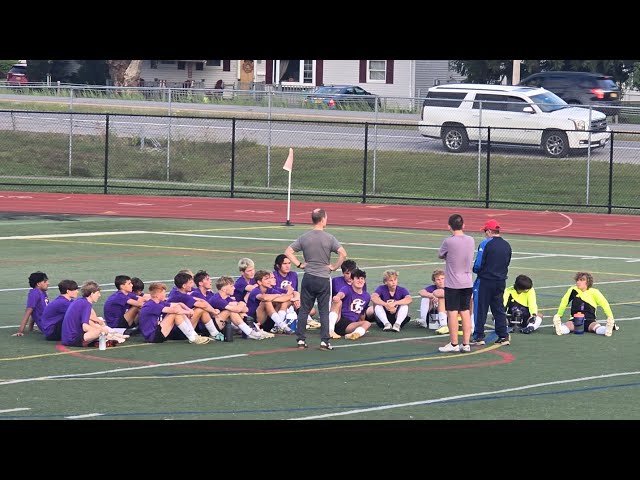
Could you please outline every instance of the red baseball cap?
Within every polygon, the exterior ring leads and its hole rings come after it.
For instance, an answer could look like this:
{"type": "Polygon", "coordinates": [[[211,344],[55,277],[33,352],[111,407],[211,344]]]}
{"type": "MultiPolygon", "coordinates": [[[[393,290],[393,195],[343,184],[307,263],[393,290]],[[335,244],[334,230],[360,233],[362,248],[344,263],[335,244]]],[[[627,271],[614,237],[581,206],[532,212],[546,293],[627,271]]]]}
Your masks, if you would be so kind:
{"type": "Polygon", "coordinates": [[[500,228],[500,224],[494,219],[490,219],[485,223],[483,229],[482,227],[482,231],[491,230],[499,230],[500,228]]]}

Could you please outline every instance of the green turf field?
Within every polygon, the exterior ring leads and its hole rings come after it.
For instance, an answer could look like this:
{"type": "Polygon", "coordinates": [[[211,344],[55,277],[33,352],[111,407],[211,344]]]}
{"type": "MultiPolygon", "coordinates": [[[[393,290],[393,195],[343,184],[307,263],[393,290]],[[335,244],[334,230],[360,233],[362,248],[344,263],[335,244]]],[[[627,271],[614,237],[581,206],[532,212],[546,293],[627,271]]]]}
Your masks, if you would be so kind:
{"type": "MultiPolygon", "coordinates": [[[[533,278],[544,320],[542,328],[530,335],[512,334],[512,346],[496,348],[491,341],[467,354],[442,354],[436,350],[449,339],[409,323],[400,334],[383,332],[374,325],[366,336],[356,341],[335,340],[333,352],[318,351],[319,331],[308,332],[309,350],[297,351],[294,337],[282,335],[262,341],[241,340],[197,346],[177,341],[151,346],[135,336],[120,346],[103,351],[93,348],[62,349],[36,332],[12,338],[24,313],[29,273],[40,269],[50,276],[49,300],[58,296],[57,282],[67,277],[80,283],[91,278],[102,285],[103,297],[95,306],[100,316],[105,298],[116,289],[112,283],[116,274],[139,276],[146,283],[163,280],[170,286],[178,269],[206,270],[213,276],[238,275],[237,260],[244,256],[254,259],[257,269],[272,269],[275,256],[310,226],[238,222],[32,215],[7,217],[0,220],[1,267],[0,300],[0,419],[377,419],[640,419],[640,372],[637,349],[640,332],[640,242],[599,241],[503,235],[513,247],[509,284],[521,272],[533,278]],[[550,326],[553,314],[577,271],[592,271],[596,285],[608,298],[620,328],[611,338],[592,334],[556,336],[550,326]]],[[[429,282],[432,270],[443,265],[436,252],[447,232],[328,226],[328,231],[334,234],[366,273],[369,292],[382,282],[382,272],[390,267],[400,272],[399,282],[414,294],[429,282]]],[[[415,318],[420,302],[417,297],[409,310],[415,318]]],[[[480,232],[470,232],[480,242],[480,232]]]]}

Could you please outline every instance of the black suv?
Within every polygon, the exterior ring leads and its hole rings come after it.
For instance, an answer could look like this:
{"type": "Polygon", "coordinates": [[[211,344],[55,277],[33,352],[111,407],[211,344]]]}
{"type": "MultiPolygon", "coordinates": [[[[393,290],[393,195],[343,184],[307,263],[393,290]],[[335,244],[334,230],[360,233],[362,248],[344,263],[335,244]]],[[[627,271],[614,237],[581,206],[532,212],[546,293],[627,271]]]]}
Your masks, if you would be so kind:
{"type": "Polygon", "coordinates": [[[619,107],[621,103],[621,93],[620,89],[611,76],[601,74],[586,72],[558,71],[547,71],[530,75],[522,80],[519,85],[535,87],[542,87],[554,93],[569,104],[578,105],[590,105],[608,115],[616,115],[620,109],[606,107],[619,107]]]}

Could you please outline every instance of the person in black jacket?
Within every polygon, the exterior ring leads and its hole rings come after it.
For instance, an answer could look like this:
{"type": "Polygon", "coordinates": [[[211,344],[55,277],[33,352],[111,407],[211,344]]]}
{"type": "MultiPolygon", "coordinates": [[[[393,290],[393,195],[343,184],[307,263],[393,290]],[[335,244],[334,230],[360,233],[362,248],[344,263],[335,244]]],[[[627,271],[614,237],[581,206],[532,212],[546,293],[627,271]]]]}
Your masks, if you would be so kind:
{"type": "Polygon", "coordinates": [[[495,324],[495,331],[498,337],[495,343],[499,345],[510,345],[510,337],[508,330],[506,313],[503,299],[512,251],[510,244],[500,236],[500,225],[496,220],[492,219],[486,222],[483,228],[486,237],[479,245],[472,271],[477,275],[473,288],[475,320],[475,326],[472,344],[479,345],[485,345],[484,328],[489,308],[491,309],[495,324]]]}

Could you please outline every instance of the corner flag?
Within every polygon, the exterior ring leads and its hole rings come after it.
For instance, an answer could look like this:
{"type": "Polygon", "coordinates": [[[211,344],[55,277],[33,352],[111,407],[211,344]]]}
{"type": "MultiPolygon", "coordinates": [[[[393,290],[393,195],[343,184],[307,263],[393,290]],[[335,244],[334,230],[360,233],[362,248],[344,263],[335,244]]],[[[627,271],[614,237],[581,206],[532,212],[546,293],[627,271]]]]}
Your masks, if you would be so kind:
{"type": "Polygon", "coordinates": [[[293,161],[294,154],[293,153],[293,149],[291,148],[290,147],[288,156],[283,167],[284,170],[286,170],[290,172],[292,171],[293,161]]]}

